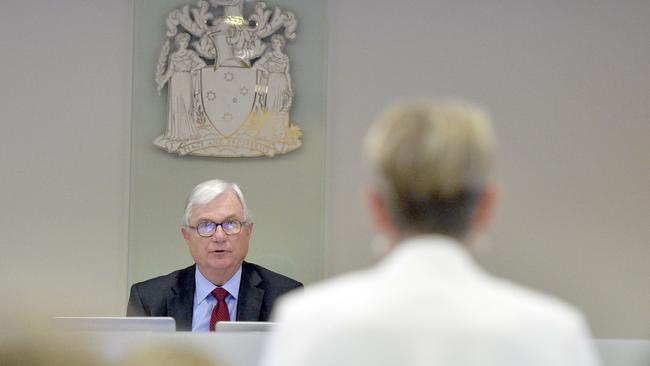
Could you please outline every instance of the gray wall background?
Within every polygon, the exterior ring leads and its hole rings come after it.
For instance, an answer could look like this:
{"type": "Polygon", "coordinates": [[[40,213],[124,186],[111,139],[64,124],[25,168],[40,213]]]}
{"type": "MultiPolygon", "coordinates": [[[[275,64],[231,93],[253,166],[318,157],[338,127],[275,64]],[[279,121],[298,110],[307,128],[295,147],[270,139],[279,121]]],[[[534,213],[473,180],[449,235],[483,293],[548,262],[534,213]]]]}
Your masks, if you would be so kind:
{"type": "Polygon", "coordinates": [[[492,114],[500,143],[500,177],[504,190],[493,231],[480,244],[482,262],[488,270],[565,299],[585,310],[597,337],[650,337],[650,104],[650,1],[471,1],[457,0],[415,1],[357,0],[356,2],[330,1],[330,29],[328,110],[327,237],[326,273],[332,276],[374,261],[368,244],[372,235],[360,195],[361,179],[360,142],[368,124],[387,103],[412,95],[465,98],[485,106],[492,114]]]}
{"type": "Polygon", "coordinates": [[[120,315],[126,299],[127,246],[131,80],[132,8],[130,1],[92,1],[58,0],[31,2],[15,1],[3,2],[0,14],[0,46],[3,50],[0,65],[0,137],[0,290],[0,326],[24,315],[35,322],[48,315],[120,315]]]}
{"type": "Polygon", "coordinates": [[[45,302],[56,315],[122,315],[129,284],[135,281],[164,273],[192,263],[178,230],[184,197],[196,182],[219,175],[242,183],[257,219],[250,259],[310,283],[368,265],[376,260],[367,245],[373,234],[360,198],[363,175],[359,157],[361,138],[368,124],[387,103],[411,95],[458,96],[486,105],[494,118],[499,139],[503,196],[493,231],[485,238],[480,260],[488,270],[565,299],[586,311],[597,337],[650,337],[650,219],[650,98],[650,3],[642,0],[616,1],[424,1],[279,1],[270,3],[295,12],[299,20],[298,39],[288,44],[297,96],[293,117],[305,132],[302,149],[281,157],[238,160],[176,157],[154,147],[150,142],[164,129],[165,98],[156,96],[152,72],[164,36],[164,15],[185,1],[130,1],[63,0],[6,3],[0,16],[0,46],[4,47],[0,107],[3,112],[0,152],[0,230],[0,289],[4,295],[0,313],[15,318],[17,308],[30,315],[45,302]]]}

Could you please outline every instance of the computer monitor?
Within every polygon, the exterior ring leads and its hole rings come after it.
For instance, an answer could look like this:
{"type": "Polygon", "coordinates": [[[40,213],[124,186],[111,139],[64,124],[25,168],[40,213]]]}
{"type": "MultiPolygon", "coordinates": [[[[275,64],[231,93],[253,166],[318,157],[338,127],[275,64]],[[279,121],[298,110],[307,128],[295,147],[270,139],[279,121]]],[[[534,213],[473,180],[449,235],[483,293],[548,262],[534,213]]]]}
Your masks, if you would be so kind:
{"type": "Polygon", "coordinates": [[[219,333],[220,332],[268,332],[273,330],[278,323],[272,322],[244,321],[221,321],[215,324],[215,332],[219,333]]]}

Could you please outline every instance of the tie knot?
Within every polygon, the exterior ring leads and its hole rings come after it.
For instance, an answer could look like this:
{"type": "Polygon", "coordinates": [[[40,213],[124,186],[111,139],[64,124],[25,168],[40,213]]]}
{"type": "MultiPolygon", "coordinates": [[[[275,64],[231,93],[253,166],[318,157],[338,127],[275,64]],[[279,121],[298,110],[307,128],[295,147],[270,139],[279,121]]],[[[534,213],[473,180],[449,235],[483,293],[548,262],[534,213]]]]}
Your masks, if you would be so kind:
{"type": "Polygon", "coordinates": [[[222,288],[215,288],[212,292],[213,296],[215,296],[219,302],[223,302],[228,294],[229,294],[228,291],[222,288]]]}

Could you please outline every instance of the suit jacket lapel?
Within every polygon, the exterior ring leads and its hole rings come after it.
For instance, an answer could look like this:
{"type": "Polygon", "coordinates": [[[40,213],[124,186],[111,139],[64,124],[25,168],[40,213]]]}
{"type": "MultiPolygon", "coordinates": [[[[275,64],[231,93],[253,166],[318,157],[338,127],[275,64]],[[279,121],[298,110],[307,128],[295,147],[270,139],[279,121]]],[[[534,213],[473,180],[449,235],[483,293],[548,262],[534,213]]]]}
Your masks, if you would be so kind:
{"type": "Polygon", "coordinates": [[[182,272],[179,276],[178,284],[172,288],[174,295],[167,298],[167,305],[168,315],[172,317],[176,320],[176,326],[179,331],[192,331],[193,304],[195,288],[195,281],[194,277],[195,273],[195,266],[191,266],[182,271],[182,272]]]}
{"type": "Polygon", "coordinates": [[[262,303],[265,291],[259,287],[262,282],[262,279],[254,268],[245,262],[242,265],[242,276],[239,293],[237,309],[237,321],[259,321],[261,312],[262,303]]]}

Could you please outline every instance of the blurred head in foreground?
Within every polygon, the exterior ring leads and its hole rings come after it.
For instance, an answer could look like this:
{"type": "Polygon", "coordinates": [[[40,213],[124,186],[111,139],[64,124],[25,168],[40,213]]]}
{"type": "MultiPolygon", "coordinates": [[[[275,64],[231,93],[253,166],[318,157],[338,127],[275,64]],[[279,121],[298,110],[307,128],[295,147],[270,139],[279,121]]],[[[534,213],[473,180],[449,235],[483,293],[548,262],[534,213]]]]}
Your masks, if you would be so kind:
{"type": "Polygon", "coordinates": [[[108,366],[107,360],[92,348],[87,339],[71,334],[31,333],[7,333],[0,341],[0,365],[7,366],[108,366]]]}
{"type": "Polygon", "coordinates": [[[105,352],[108,347],[114,350],[116,344],[110,342],[111,337],[103,337],[96,334],[89,334],[47,332],[9,334],[0,339],[0,365],[5,366],[217,366],[222,365],[217,360],[191,344],[177,344],[162,340],[146,342],[134,337],[135,344],[121,346],[126,348],[121,356],[116,357],[105,352]]]}
{"type": "Polygon", "coordinates": [[[467,243],[472,234],[486,226],[492,213],[495,199],[495,189],[490,179],[495,151],[495,143],[489,120],[485,113],[477,107],[459,101],[437,102],[425,99],[394,104],[382,114],[369,129],[365,142],[365,158],[373,179],[368,190],[371,214],[378,229],[393,244],[407,237],[422,234],[439,234],[453,237],[467,243]]]}
{"type": "Polygon", "coordinates": [[[190,345],[163,343],[161,342],[137,347],[130,352],[115,365],[118,366],[211,366],[217,366],[222,365],[200,350],[190,345]]]}

